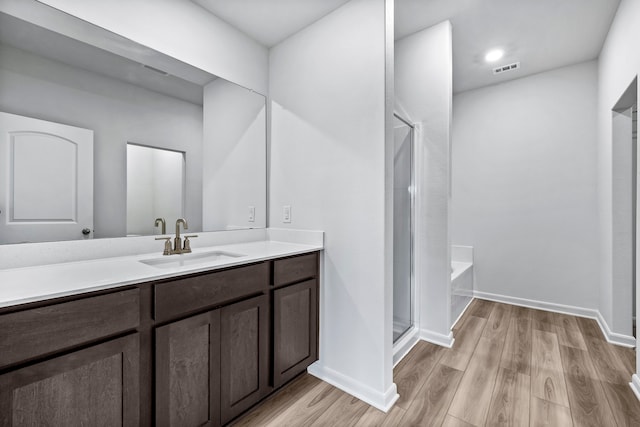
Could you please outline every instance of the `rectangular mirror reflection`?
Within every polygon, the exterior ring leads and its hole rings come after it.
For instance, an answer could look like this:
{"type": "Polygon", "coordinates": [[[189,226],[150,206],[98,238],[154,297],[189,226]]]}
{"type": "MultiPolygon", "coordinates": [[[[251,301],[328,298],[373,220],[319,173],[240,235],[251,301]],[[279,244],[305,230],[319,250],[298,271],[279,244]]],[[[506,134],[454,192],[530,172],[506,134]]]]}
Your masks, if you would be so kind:
{"type": "Polygon", "coordinates": [[[185,162],[185,153],[181,152],[161,149],[128,143],[127,148],[127,236],[162,234],[162,228],[155,226],[155,218],[162,218],[170,224],[183,217],[185,162]]]}
{"type": "MultiPolygon", "coordinates": [[[[264,96],[42,4],[42,12],[37,25],[0,12],[0,112],[93,131],[93,223],[89,236],[79,233],[79,239],[155,234],[154,221],[157,216],[166,216],[168,225],[180,216],[188,219],[190,232],[266,227],[266,105],[264,96]],[[158,178],[145,184],[129,182],[128,177],[139,177],[129,169],[128,159],[132,145],[156,148],[163,152],[183,153],[181,209],[161,214],[135,208],[135,202],[128,194],[135,186],[136,200],[160,200],[161,196],[174,200],[177,196],[169,194],[170,183],[158,178]],[[162,180],[165,193],[154,186],[162,180]]],[[[60,240],[31,233],[6,240],[0,235],[0,243],[26,242],[60,240]]],[[[11,211],[10,198],[4,197],[0,202],[0,222],[7,222],[6,212],[11,211]]]]}

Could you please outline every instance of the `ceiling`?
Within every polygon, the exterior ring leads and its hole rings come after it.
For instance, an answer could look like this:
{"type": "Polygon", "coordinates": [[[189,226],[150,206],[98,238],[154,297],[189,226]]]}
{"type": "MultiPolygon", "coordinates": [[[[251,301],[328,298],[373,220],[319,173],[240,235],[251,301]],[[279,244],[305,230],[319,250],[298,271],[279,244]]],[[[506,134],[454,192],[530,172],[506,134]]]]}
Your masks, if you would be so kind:
{"type": "MultiPolygon", "coordinates": [[[[453,28],[453,71],[454,93],[493,84],[580,62],[597,58],[620,0],[395,0],[395,36],[396,40],[449,19],[453,28]],[[507,52],[499,62],[489,64],[484,61],[486,50],[499,46],[507,52]],[[522,68],[499,75],[493,75],[492,68],[519,61],[522,68]]],[[[191,0],[245,33],[266,47],[271,47],[348,2],[343,0],[191,0]]]]}
{"type": "Polygon", "coordinates": [[[454,92],[460,92],[596,58],[599,54],[620,0],[395,0],[395,36],[396,40],[449,19],[453,28],[453,72],[454,92]],[[505,56],[495,63],[487,64],[484,60],[485,51],[498,46],[505,50],[505,56]],[[521,69],[495,76],[492,72],[492,67],[520,61],[521,69]]]}
{"type": "Polygon", "coordinates": [[[191,0],[243,32],[266,47],[273,47],[288,37],[313,23],[349,1],[350,0],[191,0]]]}

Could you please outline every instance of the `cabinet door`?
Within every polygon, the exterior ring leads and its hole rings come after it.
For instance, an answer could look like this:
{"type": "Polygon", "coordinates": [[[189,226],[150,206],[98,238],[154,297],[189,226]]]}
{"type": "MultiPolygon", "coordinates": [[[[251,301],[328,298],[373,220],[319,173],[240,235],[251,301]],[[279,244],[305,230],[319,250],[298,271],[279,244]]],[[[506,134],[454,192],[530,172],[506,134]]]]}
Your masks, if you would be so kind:
{"type": "Polygon", "coordinates": [[[304,370],[317,359],[317,284],[315,279],[274,290],[274,386],[279,387],[304,370]]]}
{"type": "Polygon", "coordinates": [[[226,423],[260,400],[268,393],[269,329],[269,304],[267,295],[263,295],[225,307],[220,310],[221,322],[221,402],[222,424],[226,423]]]}
{"type": "Polygon", "coordinates": [[[216,310],[165,325],[156,329],[156,425],[185,427],[196,426],[219,426],[220,419],[220,311],[216,310]]]}
{"type": "Polygon", "coordinates": [[[133,334],[61,356],[0,375],[0,426],[46,425],[53,426],[139,426],[139,334],[133,334]]]}

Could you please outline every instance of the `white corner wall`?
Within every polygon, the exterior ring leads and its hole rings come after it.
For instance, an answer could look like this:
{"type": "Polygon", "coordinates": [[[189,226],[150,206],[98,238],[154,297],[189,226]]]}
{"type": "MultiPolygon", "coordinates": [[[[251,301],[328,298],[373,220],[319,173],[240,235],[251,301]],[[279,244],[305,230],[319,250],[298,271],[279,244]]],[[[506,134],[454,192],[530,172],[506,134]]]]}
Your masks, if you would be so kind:
{"type": "Polygon", "coordinates": [[[612,109],[633,80],[640,72],[640,54],[637,41],[640,36],[640,2],[632,0],[622,0],[610,29],[599,59],[599,69],[598,116],[598,211],[600,220],[599,227],[601,242],[601,249],[599,262],[602,266],[600,274],[601,289],[600,296],[600,309],[603,316],[614,332],[623,332],[628,319],[622,318],[625,313],[614,304],[615,294],[613,287],[613,211],[622,207],[613,205],[613,180],[612,109]]]}
{"type": "Polygon", "coordinates": [[[415,227],[415,271],[416,293],[419,302],[418,319],[421,338],[446,346],[452,346],[450,294],[451,268],[449,224],[450,188],[450,136],[452,105],[452,31],[451,24],[447,21],[399,40],[395,44],[395,110],[416,124],[415,167],[416,172],[415,227]]]}
{"type": "Polygon", "coordinates": [[[452,231],[454,244],[474,246],[475,295],[519,297],[519,303],[541,302],[597,310],[599,300],[599,284],[596,188],[596,144],[597,64],[594,60],[479,89],[454,95],[452,231]]]}
{"type": "Polygon", "coordinates": [[[203,230],[217,230],[247,228],[266,228],[267,207],[266,192],[267,165],[266,160],[266,100],[263,96],[222,79],[217,79],[205,86],[203,94],[203,166],[203,230]],[[255,208],[254,221],[249,221],[249,205],[255,208]]]}
{"type": "MultiPolygon", "coordinates": [[[[266,95],[268,88],[268,50],[257,42],[193,2],[180,0],[112,0],[108,1],[96,0],[40,0],[43,3],[96,25],[213,74],[266,95]]],[[[33,0],[0,0],[0,10],[37,22],[43,14],[42,6],[33,0]]]]}
{"type": "Polygon", "coordinates": [[[270,52],[271,140],[270,187],[270,226],[301,229],[318,229],[326,232],[320,296],[320,360],[310,367],[310,372],[380,409],[387,410],[397,398],[396,388],[392,381],[392,292],[389,267],[393,254],[388,252],[391,202],[386,190],[386,150],[393,145],[385,143],[386,138],[392,138],[392,119],[385,92],[388,87],[385,45],[394,32],[386,0],[353,0],[272,48],[270,52]],[[291,224],[282,224],[283,205],[291,205],[291,224]]]}

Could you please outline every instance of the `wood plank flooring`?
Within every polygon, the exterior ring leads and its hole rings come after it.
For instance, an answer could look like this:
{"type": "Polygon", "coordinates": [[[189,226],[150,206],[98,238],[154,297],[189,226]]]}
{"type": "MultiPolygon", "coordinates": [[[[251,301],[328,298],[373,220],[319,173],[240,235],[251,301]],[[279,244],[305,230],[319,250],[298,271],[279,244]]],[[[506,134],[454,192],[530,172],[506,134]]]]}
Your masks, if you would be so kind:
{"type": "Polygon", "coordinates": [[[455,343],[452,350],[420,341],[393,371],[400,398],[396,405],[386,414],[307,374],[300,376],[233,424],[237,426],[357,426],[443,426],[447,427],[482,426],[640,426],[640,404],[628,385],[635,368],[635,351],[607,343],[594,320],[475,299],[454,329],[455,343]]]}

